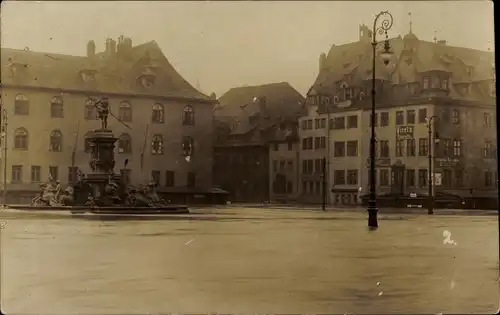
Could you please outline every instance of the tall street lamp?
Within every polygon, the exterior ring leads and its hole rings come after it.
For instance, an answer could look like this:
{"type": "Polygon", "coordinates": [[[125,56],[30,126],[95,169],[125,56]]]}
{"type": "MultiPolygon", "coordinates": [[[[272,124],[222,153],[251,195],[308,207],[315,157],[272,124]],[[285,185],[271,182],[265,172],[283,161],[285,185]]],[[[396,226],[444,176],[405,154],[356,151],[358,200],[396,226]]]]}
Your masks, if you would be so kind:
{"type": "Polygon", "coordinates": [[[425,117],[428,133],[428,141],[429,145],[428,152],[428,207],[428,214],[431,215],[433,214],[434,202],[434,195],[433,191],[434,177],[432,173],[433,171],[432,167],[433,165],[433,156],[432,152],[435,151],[436,146],[434,145],[438,143],[439,139],[436,137],[433,138],[432,132],[433,126],[435,127],[435,122],[438,118],[437,116],[425,117]]]}
{"type": "Polygon", "coordinates": [[[371,229],[377,229],[378,225],[377,214],[378,210],[376,204],[376,180],[375,157],[376,156],[375,149],[376,145],[375,126],[375,102],[376,88],[375,81],[376,77],[375,73],[376,67],[376,48],[377,44],[376,37],[377,31],[380,35],[385,34],[386,37],[384,45],[384,49],[381,53],[381,57],[385,65],[388,64],[392,54],[388,40],[387,31],[393,26],[393,16],[387,11],[382,11],[376,15],[373,25],[373,29],[371,35],[371,41],[373,54],[372,59],[372,90],[371,127],[370,150],[370,165],[369,174],[370,174],[368,210],[368,227],[371,229]],[[379,20],[381,21],[380,26],[379,25],[379,20]]]}

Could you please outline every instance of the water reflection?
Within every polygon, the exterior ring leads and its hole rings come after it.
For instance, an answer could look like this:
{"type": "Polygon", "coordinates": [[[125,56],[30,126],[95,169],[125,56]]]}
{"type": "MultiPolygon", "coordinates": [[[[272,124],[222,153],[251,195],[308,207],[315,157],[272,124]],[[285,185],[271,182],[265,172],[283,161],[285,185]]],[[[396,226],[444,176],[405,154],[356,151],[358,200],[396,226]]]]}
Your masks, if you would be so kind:
{"type": "Polygon", "coordinates": [[[69,219],[10,219],[2,232],[2,306],[5,313],[40,314],[124,313],[211,312],[234,313],[457,313],[488,313],[498,309],[498,230],[496,217],[478,217],[381,215],[380,229],[373,233],[366,230],[366,214],[344,213],[241,209],[237,211],[198,212],[193,218],[179,217],[164,221],[144,221],[106,222],[69,219]],[[458,245],[442,245],[443,229],[449,230],[458,245]]]}

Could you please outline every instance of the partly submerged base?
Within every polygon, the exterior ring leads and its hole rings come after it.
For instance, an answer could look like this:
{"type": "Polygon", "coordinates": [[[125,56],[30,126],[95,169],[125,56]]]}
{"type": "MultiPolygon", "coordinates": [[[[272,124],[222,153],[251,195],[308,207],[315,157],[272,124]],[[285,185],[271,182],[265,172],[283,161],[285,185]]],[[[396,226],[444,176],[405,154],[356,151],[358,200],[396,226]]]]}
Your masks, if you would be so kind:
{"type": "Polygon", "coordinates": [[[19,205],[8,205],[3,207],[2,213],[15,215],[17,214],[24,215],[68,217],[72,217],[92,219],[107,219],[111,220],[130,219],[159,219],[178,214],[190,214],[188,207],[183,205],[171,205],[159,207],[98,207],[92,208],[85,206],[41,206],[19,205]]]}

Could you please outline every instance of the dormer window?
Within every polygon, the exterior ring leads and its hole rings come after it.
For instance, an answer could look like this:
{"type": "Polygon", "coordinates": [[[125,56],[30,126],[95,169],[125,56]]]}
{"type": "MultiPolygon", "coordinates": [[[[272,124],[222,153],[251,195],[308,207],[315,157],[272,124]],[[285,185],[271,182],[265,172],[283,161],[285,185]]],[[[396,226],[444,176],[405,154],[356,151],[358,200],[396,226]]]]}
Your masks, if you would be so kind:
{"type": "Polygon", "coordinates": [[[152,76],[141,76],[140,79],[140,84],[145,88],[149,88],[153,86],[155,81],[155,78],[152,76]]]}
{"type": "Polygon", "coordinates": [[[364,92],[360,92],[359,95],[359,100],[363,100],[365,96],[364,92]]]}
{"type": "Polygon", "coordinates": [[[429,79],[428,77],[424,77],[423,80],[423,89],[425,90],[429,88],[429,79]]]}
{"type": "Polygon", "coordinates": [[[334,104],[336,104],[340,101],[339,100],[338,96],[334,96],[333,101],[334,104]]]}
{"type": "Polygon", "coordinates": [[[448,79],[442,79],[441,84],[441,88],[444,90],[448,90],[448,79]]]}
{"type": "Polygon", "coordinates": [[[82,80],[87,83],[87,82],[91,82],[95,81],[95,77],[96,71],[94,70],[83,70],[80,72],[82,80]]]}
{"type": "Polygon", "coordinates": [[[467,67],[467,73],[471,78],[473,75],[473,67],[469,67],[471,66],[467,67]]]}

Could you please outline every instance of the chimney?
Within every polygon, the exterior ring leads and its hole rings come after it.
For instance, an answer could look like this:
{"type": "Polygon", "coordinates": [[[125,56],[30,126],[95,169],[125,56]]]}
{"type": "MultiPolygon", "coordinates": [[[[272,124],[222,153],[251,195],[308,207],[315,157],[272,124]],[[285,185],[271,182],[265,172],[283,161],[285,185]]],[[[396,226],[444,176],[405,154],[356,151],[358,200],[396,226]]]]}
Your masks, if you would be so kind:
{"type": "Polygon", "coordinates": [[[124,54],[124,37],[122,34],[119,38],[118,36],[118,41],[116,49],[116,54],[118,58],[122,58],[124,54]]]}
{"type": "Polygon", "coordinates": [[[320,55],[319,62],[319,71],[320,73],[325,66],[326,62],[326,55],[327,54],[323,53],[320,55]]]}
{"type": "Polygon", "coordinates": [[[359,41],[364,42],[370,42],[371,38],[371,32],[369,28],[364,24],[363,24],[359,26],[359,41]]]}
{"type": "Polygon", "coordinates": [[[258,97],[258,100],[259,110],[262,114],[263,113],[267,110],[267,100],[265,96],[260,96],[262,97],[258,97]]]}
{"type": "Polygon", "coordinates": [[[115,56],[116,54],[116,41],[110,38],[107,38],[106,41],[106,47],[105,52],[106,56],[111,57],[115,56]]]}
{"type": "Polygon", "coordinates": [[[212,100],[216,100],[217,98],[216,99],[216,95],[213,91],[210,95],[210,99],[212,100]]]}
{"type": "Polygon", "coordinates": [[[95,42],[93,40],[89,40],[87,44],[87,57],[91,58],[95,56],[96,49],[95,42]]]}
{"type": "Polygon", "coordinates": [[[439,40],[438,39],[437,44],[446,45],[447,43],[447,41],[445,40],[439,40]]]}

